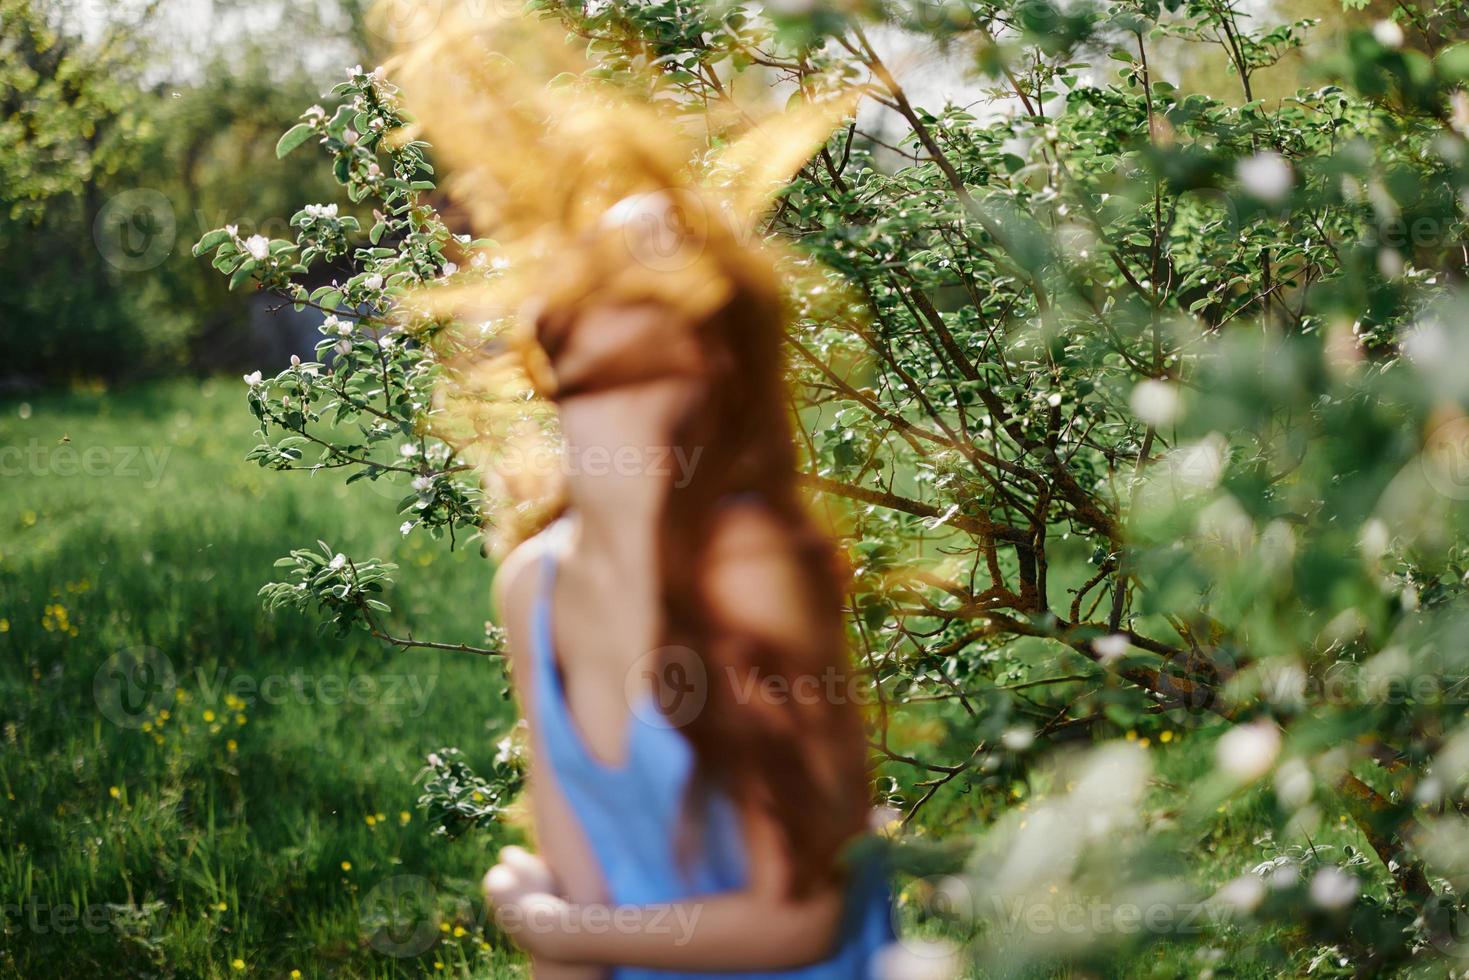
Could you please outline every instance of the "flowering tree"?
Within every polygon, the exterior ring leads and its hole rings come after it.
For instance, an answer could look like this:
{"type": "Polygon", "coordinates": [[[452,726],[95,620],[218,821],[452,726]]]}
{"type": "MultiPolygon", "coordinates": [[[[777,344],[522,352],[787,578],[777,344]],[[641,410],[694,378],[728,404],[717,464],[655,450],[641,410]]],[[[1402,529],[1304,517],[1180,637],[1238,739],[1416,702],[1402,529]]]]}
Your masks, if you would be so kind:
{"type": "MultiPolygon", "coordinates": [[[[996,970],[1122,954],[1163,935],[1230,947],[1239,961],[1373,971],[1461,955],[1469,736],[1456,679],[1465,676],[1465,507],[1469,494],[1469,334],[1460,311],[1469,166],[1469,48],[1449,43],[1469,5],[1412,6],[1317,61],[1324,86],[1273,102],[1255,96],[1261,73],[1304,42],[1311,24],[1258,28],[1227,0],[1066,5],[1046,3],[773,4],[762,13],[730,3],[539,0],[530,6],[584,40],[605,77],[634,77],[652,65],[667,97],[692,107],[722,102],[738,79],[798,93],[839,84],[859,87],[869,104],[811,160],[781,196],[767,226],[822,262],[833,282],[792,295],[791,362],[809,486],[852,542],[851,635],[870,683],[884,795],[907,829],[956,828],[969,872],[924,894],[965,897],[972,953],[996,970]],[[916,105],[874,38],[912,34],[972,55],[993,85],[988,108],[916,105]],[[1240,799],[1261,853],[1224,888],[1188,861],[1240,799]],[[1184,92],[1158,70],[1158,50],[1218,51],[1239,87],[1233,95],[1184,92]],[[1111,910],[1064,942],[1008,926],[997,910],[1049,908],[1068,902],[1111,910]],[[1154,806],[1150,746],[1207,762],[1167,771],[1173,806],[1154,806]],[[1178,911],[1164,922],[1119,929],[1118,910],[1144,904],[1178,911]],[[1079,759],[1067,747],[1081,739],[1108,743],[1079,759]],[[1350,815],[1350,832],[1326,826],[1328,809],[1350,815]],[[1226,912],[1199,924],[1178,909],[1226,912]]],[[[448,323],[402,310],[400,298],[446,277],[495,275],[466,262],[494,245],[454,236],[434,208],[428,146],[385,138],[407,123],[391,82],[359,67],[280,141],[280,153],[320,143],[353,204],[373,208],[371,225],[326,205],[300,211],[295,242],[213,231],[198,244],[223,274],[324,314],[317,361],[246,379],[263,440],[252,456],[265,467],[348,470],[350,480],[402,483],[402,531],[465,540],[484,531],[481,490],[434,397],[448,323]],[[298,282],[315,264],[347,259],[353,274],[311,292],[298,282]]],[[[268,603],[315,608],[339,628],[362,627],[399,646],[445,646],[395,632],[383,598],[393,567],[320,547],[282,559],[291,581],[265,586],[268,603]]],[[[440,757],[430,799],[455,826],[494,819],[519,776],[503,759],[487,781],[440,757]]],[[[913,860],[931,871],[948,855],[915,849],[913,860]]]]}

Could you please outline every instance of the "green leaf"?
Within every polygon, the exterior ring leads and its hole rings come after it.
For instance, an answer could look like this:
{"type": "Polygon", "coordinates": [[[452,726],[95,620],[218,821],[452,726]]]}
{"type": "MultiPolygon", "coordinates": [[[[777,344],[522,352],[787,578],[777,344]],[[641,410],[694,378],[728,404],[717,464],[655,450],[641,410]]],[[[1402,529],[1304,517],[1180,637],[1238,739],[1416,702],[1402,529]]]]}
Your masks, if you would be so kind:
{"type": "Polygon", "coordinates": [[[254,271],[258,264],[253,258],[242,263],[232,276],[229,283],[229,289],[232,291],[250,280],[254,271]]]}
{"type": "Polygon", "coordinates": [[[276,155],[278,159],[283,158],[307,141],[315,132],[315,127],[309,124],[303,123],[293,127],[282,136],[276,147],[276,155]]]}
{"type": "Polygon", "coordinates": [[[206,233],[193,248],[192,256],[199,257],[227,241],[231,240],[231,233],[225,229],[217,229],[206,233]]]}

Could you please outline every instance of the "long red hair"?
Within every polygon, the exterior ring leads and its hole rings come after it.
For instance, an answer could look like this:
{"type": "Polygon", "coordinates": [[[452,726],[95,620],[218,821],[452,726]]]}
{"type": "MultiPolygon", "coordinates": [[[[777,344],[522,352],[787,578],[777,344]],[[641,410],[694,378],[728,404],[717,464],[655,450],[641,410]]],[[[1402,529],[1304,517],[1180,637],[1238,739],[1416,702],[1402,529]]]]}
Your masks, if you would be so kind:
{"type": "MultiPolygon", "coordinates": [[[[683,651],[693,651],[702,664],[703,706],[691,716],[674,718],[698,760],[689,813],[698,814],[701,794],[715,788],[742,807],[766,812],[780,831],[790,863],[792,894],[802,894],[840,879],[842,847],[865,828],[870,803],[866,747],[854,673],[848,654],[843,623],[844,569],[831,542],[809,515],[797,485],[797,457],[784,373],[784,312],[773,274],[763,263],[720,263],[728,299],[712,313],[688,324],[705,366],[690,403],[669,434],[670,449],[698,462],[681,481],[670,480],[661,527],[658,574],[664,614],[662,644],[667,660],[656,670],[660,707],[680,704],[683,651]],[[707,594],[708,545],[727,503],[738,500],[755,501],[779,526],[799,575],[812,634],[781,644],[716,621],[707,594]]],[[[578,313],[602,294],[594,285],[571,303],[544,310],[537,320],[534,357],[548,369],[547,393],[556,398],[555,356],[579,322],[578,313]]],[[[579,390],[618,384],[618,380],[578,379],[579,390]]],[[[656,372],[657,350],[646,350],[638,363],[656,372]]],[[[711,244],[702,240],[687,245],[703,249],[711,244]]]]}

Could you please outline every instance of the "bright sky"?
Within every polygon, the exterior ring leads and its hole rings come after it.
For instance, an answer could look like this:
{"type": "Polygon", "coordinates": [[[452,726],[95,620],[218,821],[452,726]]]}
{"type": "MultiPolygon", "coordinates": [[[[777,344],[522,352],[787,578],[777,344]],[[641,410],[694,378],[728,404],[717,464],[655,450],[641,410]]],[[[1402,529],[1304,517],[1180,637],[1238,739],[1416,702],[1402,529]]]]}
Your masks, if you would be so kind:
{"type": "MultiPolygon", "coordinates": [[[[280,61],[289,66],[302,65],[311,71],[335,75],[347,62],[351,52],[334,40],[345,31],[346,21],[333,0],[254,0],[247,4],[215,0],[163,0],[147,34],[154,43],[159,76],[183,82],[196,77],[212,52],[243,40],[268,41],[283,51],[280,61]],[[304,36],[299,24],[304,21],[322,24],[318,36],[304,36]],[[294,16],[295,23],[287,23],[288,12],[294,16]]],[[[110,23],[136,18],[150,0],[52,0],[53,6],[64,18],[81,25],[85,34],[94,38],[110,23]]]]}

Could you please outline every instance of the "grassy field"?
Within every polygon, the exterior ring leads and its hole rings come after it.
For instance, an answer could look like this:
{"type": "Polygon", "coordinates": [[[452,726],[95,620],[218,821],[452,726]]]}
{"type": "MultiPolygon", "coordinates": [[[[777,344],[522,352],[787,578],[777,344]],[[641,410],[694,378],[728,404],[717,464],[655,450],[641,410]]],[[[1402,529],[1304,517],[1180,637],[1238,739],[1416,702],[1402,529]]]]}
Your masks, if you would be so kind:
{"type": "Polygon", "coordinates": [[[338,475],[271,474],[241,460],[252,443],[241,384],[220,379],[111,393],[82,391],[0,403],[0,699],[0,895],[5,907],[0,977],[222,977],[515,975],[514,959],[485,940],[476,884],[499,841],[483,833],[452,842],[428,834],[413,782],[427,752],[458,744],[473,761],[486,761],[511,719],[501,667],[471,654],[391,649],[366,637],[320,635],[308,616],[264,613],[255,594],[282,553],[322,538],[349,555],[379,555],[415,572],[391,595],[393,629],[456,642],[482,641],[491,567],[472,547],[452,554],[436,541],[398,535],[392,494],[344,487],[338,475]],[[396,902],[432,905],[431,936],[381,929],[396,902]],[[122,690],[113,656],[143,649],[152,675],[136,690],[122,690]]]}
{"type": "MultiPolygon", "coordinates": [[[[0,882],[0,977],[286,977],[520,976],[524,967],[485,926],[476,882],[512,829],[449,841],[432,835],[417,807],[415,779],[427,752],[457,744],[474,764],[487,762],[512,719],[499,664],[464,653],[392,649],[368,637],[321,635],[310,616],[264,613],[256,595],[280,555],[321,538],[349,556],[376,555],[402,565],[388,623],[395,633],[473,644],[483,639],[491,566],[473,547],[451,552],[440,542],[398,534],[394,491],[344,487],[338,475],[272,474],[241,459],[253,443],[239,381],[177,382],[115,393],[79,391],[0,403],[0,882]],[[132,656],[153,673],[118,674],[119,658],[132,656]]],[[[1262,960],[1248,932],[1233,928],[1156,943],[1122,936],[1122,961],[1098,962],[1099,977],[1331,975],[1331,964],[1262,960]]],[[[1255,793],[1221,803],[1213,829],[1176,855],[1180,875],[1203,895],[1268,856],[1259,835],[1272,821],[1255,793]]],[[[1154,736],[1149,819],[1165,827],[1180,804],[1173,787],[1211,762],[1213,731],[1161,722],[1154,736]]],[[[972,746],[953,705],[910,710],[893,721],[893,746],[936,761],[963,758],[972,746]]],[[[997,801],[954,782],[922,812],[923,833],[968,838],[995,816],[997,801]]],[[[1339,814],[1328,810],[1312,844],[1337,847],[1364,842],[1339,814]]],[[[913,799],[914,770],[887,764],[913,799]]],[[[1028,789],[1017,785],[1011,805],[1031,803],[1028,789]]]]}

